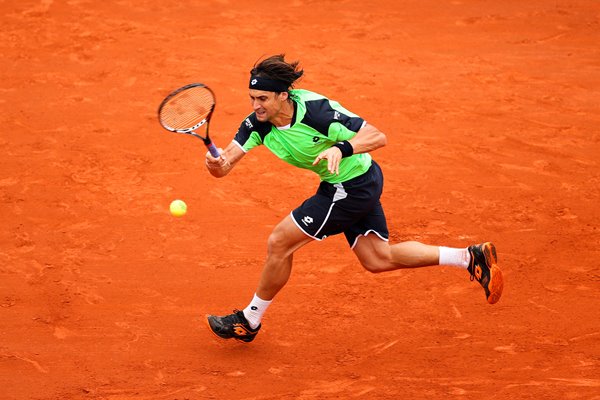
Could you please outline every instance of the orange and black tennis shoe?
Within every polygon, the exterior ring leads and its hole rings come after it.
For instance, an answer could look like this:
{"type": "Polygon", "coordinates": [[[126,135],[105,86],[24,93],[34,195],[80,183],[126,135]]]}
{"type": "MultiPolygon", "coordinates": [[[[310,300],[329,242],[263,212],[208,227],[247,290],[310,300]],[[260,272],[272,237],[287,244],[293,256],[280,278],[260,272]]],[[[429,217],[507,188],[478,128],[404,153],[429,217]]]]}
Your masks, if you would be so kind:
{"type": "Polygon", "coordinates": [[[488,303],[493,304],[499,300],[502,294],[504,282],[502,273],[500,269],[497,265],[497,255],[495,247],[491,242],[469,246],[468,249],[471,259],[468,268],[468,270],[471,275],[470,279],[478,281],[484,289],[488,303]]]}
{"type": "Polygon", "coordinates": [[[249,323],[245,317],[242,311],[234,310],[234,313],[224,316],[218,316],[208,315],[207,318],[208,325],[211,331],[217,336],[224,339],[230,339],[232,338],[244,342],[252,342],[262,326],[260,325],[255,329],[251,328],[249,323]]]}

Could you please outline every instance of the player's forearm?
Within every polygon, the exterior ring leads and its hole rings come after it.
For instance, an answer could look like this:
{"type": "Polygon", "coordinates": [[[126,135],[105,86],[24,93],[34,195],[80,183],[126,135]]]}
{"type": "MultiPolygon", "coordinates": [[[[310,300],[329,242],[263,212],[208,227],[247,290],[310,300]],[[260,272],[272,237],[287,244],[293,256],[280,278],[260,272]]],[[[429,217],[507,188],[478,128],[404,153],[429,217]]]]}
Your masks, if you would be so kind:
{"type": "Polygon", "coordinates": [[[349,142],[352,146],[354,154],[366,153],[377,149],[386,145],[387,143],[387,139],[386,135],[373,126],[368,124],[362,127],[353,138],[349,142]]]}

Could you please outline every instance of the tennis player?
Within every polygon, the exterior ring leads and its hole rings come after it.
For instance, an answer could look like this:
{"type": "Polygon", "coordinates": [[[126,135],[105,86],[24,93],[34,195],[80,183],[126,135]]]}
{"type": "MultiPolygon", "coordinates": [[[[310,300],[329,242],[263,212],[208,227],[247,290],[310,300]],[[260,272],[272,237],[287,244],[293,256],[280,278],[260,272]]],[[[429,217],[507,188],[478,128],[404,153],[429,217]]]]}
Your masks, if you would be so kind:
{"type": "Polygon", "coordinates": [[[291,274],[293,253],[309,242],[322,240],[329,236],[343,233],[359,261],[366,270],[375,273],[407,268],[447,265],[465,269],[483,287],[488,303],[493,304],[499,300],[503,289],[503,276],[497,265],[496,249],[492,243],[475,244],[466,248],[439,247],[413,241],[389,244],[386,220],[380,200],[383,187],[383,176],[380,168],[369,153],[386,145],[387,140],[385,134],[336,102],[314,92],[294,88],[294,84],[303,74],[298,62],[287,63],[282,54],[269,57],[257,63],[250,72],[249,95],[253,111],[241,124],[233,140],[217,159],[206,153],[206,167],[214,177],[224,177],[234,168],[247,152],[263,144],[280,159],[297,167],[313,171],[320,176],[321,182],[315,195],[305,200],[276,226],[268,238],[268,253],[256,292],[247,307],[224,316],[208,316],[208,324],[213,333],[222,338],[251,342],[260,330],[263,315],[277,294],[284,286],[291,274]]]}

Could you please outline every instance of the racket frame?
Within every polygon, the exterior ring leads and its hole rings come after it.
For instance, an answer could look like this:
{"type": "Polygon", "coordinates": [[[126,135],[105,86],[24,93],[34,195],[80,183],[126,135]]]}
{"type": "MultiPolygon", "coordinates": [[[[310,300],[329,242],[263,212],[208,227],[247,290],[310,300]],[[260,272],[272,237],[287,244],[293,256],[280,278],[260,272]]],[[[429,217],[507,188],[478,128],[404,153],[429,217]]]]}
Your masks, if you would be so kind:
{"type": "Polygon", "coordinates": [[[190,135],[202,140],[209,151],[214,158],[219,158],[220,153],[210,138],[209,133],[209,124],[215,108],[216,106],[216,97],[213,91],[207,86],[201,83],[191,83],[175,90],[168,95],[160,104],[158,110],[158,118],[162,127],[171,132],[190,135]],[[184,91],[195,87],[200,87],[208,90],[212,96],[214,101],[206,117],[198,123],[190,128],[180,129],[176,129],[167,125],[162,121],[161,112],[164,106],[175,96],[184,91]],[[198,135],[195,131],[204,125],[206,125],[206,136],[198,135]]]}

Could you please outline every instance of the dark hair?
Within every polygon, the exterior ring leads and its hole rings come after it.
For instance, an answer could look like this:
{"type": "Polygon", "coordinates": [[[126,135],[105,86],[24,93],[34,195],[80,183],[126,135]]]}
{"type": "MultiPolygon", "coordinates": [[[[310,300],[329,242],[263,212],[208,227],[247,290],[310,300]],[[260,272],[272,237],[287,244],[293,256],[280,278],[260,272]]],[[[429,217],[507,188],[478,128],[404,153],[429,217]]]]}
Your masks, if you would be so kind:
{"type": "Polygon", "coordinates": [[[288,63],[284,60],[285,54],[277,54],[279,55],[274,55],[257,62],[249,73],[253,76],[263,77],[284,82],[290,87],[293,87],[295,81],[299,79],[304,73],[303,69],[298,69],[299,61],[288,63]]]}

